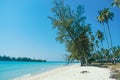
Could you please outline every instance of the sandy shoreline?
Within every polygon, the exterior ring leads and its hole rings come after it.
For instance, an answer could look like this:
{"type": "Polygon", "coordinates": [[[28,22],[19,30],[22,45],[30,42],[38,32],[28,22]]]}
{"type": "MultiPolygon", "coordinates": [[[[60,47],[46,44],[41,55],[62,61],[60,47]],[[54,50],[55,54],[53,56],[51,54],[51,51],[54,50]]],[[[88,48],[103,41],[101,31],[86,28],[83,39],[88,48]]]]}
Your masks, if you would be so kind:
{"type": "Polygon", "coordinates": [[[78,64],[73,64],[75,65],[66,66],[54,69],[47,72],[46,72],[39,74],[28,76],[24,77],[20,77],[13,80],[116,80],[114,79],[109,78],[110,76],[110,69],[104,68],[95,67],[89,66],[82,67],[78,64]],[[80,73],[83,71],[87,71],[87,73],[80,73]]]}

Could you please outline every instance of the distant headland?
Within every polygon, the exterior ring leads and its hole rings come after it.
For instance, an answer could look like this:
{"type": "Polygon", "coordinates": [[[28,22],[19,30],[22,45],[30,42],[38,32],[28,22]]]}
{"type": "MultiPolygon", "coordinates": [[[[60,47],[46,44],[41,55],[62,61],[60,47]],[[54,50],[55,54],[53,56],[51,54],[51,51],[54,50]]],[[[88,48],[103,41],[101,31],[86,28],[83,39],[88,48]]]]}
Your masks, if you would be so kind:
{"type": "Polygon", "coordinates": [[[19,57],[17,58],[4,55],[2,56],[0,56],[0,61],[19,61],[32,62],[46,62],[46,60],[38,59],[33,59],[26,57],[19,57]]]}

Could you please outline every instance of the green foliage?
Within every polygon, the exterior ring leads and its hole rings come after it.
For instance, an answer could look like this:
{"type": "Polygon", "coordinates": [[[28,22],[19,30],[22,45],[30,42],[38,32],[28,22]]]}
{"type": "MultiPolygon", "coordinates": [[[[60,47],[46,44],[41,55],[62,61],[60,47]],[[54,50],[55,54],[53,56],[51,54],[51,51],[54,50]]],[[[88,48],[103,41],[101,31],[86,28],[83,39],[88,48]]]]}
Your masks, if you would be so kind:
{"type": "MultiPolygon", "coordinates": [[[[105,35],[108,46],[108,50],[109,48],[109,43],[107,38],[106,31],[104,26],[104,22],[106,24],[108,29],[110,39],[111,49],[113,47],[111,33],[110,34],[109,22],[108,24],[109,20],[113,20],[114,14],[108,9],[110,8],[104,8],[103,10],[99,11],[98,10],[99,16],[97,18],[100,23],[103,24],[104,30],[105,35]]],[[[111,51],[110,51],[111,53],[113,52],[111,51]]]]}
{"type": "Polygon", "coordinates": [[[109,20],[113,20],[114,14],[111,12],[110,12],[109,8],[105,8],[102,10],[98,11],[99,15],[97,18],[100,23],[108,23],[109,20]]]}
{"type": "Polygon", "coordinates": [[[58,30],[58,35],[56,39],[60,42],[65,44],[66,46],[67,52],[68,50],[71,54],[69,55],[69,59],[75,59],[80,60],[82,56],[83,58],[84,56],[84,58],[89,56],[91,51],[91,46],[90,48],[91,44],[89,37],[89,32],[91,32],[90,26],[89,24],[85,24],[85,19],[86,19],[84,15],[83,17],[84,10],[83,6],[79,5],[76,10],[72,10],[68,5],[64,5],[64,1],[62,0],[55,0],[54,3],[54,7],[52,9],[53,15],[54,13],[53,17],[49,17],[51,20],[54,27],[54,28],[58,30]]]}
{"type": "MultiPolygon", "coordinates": [[[[108,21],[109,23],[109,20],[113,20],[114,14],[108,9],[110,8],[105,8],[101,11],[99,11],[98,21],[101,23],[104,23],[102,24],[106,23],[108,30],[110,39],[111,49],[113,47],[111,34],[109,25],[108,21]]],[[[108,45],[109,46],[108,40],[106,35],[106,38],[108,45]]],[[[105,30],[104,31],[105,33],[105,30]]],[[[108,48],[109,48],[110,47],[108,47],[108,48]]],[[[112,52],[112,51],[111,50],[111,52],[112,52]]]]}
{"type": "Polygon", "coordinates": [[[114,3],[113,1],[112,6],[116,6],[120,8],[120,0],[114,0],[114,3]]]}
{"type": "Polygon", "coordinates": [[[104,39],[104,35],[99,29],[96,34],[97,37],[100,41],[101,43],[104,39]]]}
{"type": "Polygon", "coordinates": [[[116,46],[118,47],[113,47],[112,50],[113,50],[113,54],[112,55],[116,58],[120,58],[120,46],[116,46]]]}
{"type": "Polygon", "coordinates": [[[111,58],[111,56],[118,57],[118,54],[120,54],[118,49],[117,47],[117,51],[115,48],[113,54],[110,54],[111,50],[110,52],[108,40],[107,38],[105,29],[104,24],[106,24],[108,28],[110,38],[111,42],[111,49],[112,47],[112,40],[108,23],[109,23],[109,20],[113,20],[114,14],[108,9],[110,8],[105,8],[102,10],[97,12],[99,13],[99,14],[97,18],[100,23],[103,24],[104,29],[104,33],[99,30],[97,31],[96,35],[93,35],[93,32],[91,31],[90,24],[86,24],[85,22],[86,18],[87,17],[83,16],[84,12],[84,7],[80,5],[76,8],[77,9],[72,10],[69,5],[65,5],[64,2],[64,0],[54,0],[54,5],[52,9],[53,16],[49,17],[49,19],[51,19],[53,26],[53,28],[57,30],[57,35],[56,39],[61,43],[65,44],[67,51],[71,53],[69,55],[65,55],[67,61],[72,61],[77,60],[82,62],[80,63],[91,63],[93,61],[102,61],[107,60],[111,58]],[[104,36],[104,34],[107,41],[108,47],[108,49],[104,49],[103,44],[104,36]],[[100,46],[99,42],[100,42],[102,46],[100,46]]]}

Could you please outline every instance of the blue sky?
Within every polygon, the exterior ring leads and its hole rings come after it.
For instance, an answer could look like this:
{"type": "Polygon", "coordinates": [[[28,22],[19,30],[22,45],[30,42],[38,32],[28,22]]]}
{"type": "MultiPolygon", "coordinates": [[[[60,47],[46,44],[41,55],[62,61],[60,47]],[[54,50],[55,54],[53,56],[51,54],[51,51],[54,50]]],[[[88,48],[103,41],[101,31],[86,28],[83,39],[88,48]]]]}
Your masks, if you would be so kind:
{"type": "MultiPolygon", "coordinates": [[[[26,57],[35,58],[39,58],[49,60],[64,60],[64,54],[68,53],[65,48],[63,44],[61,44],[55,40],[56,34],[56,29],[55,31],[52,27],[51,21],[47,17],[52,15],[51,10],[52,5],[53,7],[52,0],[0,0],[0,55],[5,55],[17,57],[21,56],[21,57],[25,56],[26,57]]],[[[84,14],[87,18],[86,22],[92,24],[91,26],[93,31],[95,31],[98,29],[103,30],[102,26],[98,23],[96,17],[98,14],[98,10],[100,10],[108,6],[115,15],[114,20],[113,22],[110,22],[110,26],[114,45],[120,45],[120,36],[119,38],[120,32],[120,26],[119,28],[120,22],[120,15],[119,17],[120,12],[120,8],[114,8],[110,6],[110,5],[113,0],[66,0],[66,3],[70,5],[73,9],[79,4],[83,5],[85,8],[85,14],[84,14]]],[[[105,42],[105,46],[106,48],[106,44],[105,42]]]]}

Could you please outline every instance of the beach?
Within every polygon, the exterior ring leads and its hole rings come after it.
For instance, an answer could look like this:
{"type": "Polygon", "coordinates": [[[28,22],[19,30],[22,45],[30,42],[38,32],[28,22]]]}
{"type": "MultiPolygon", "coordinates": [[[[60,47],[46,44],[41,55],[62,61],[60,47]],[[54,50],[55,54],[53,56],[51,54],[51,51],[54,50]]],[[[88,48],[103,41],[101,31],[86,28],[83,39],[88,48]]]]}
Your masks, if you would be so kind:
{"type": "Polygon", "coordinates": [[[49,71],[34,75],[32,75],[21,77],[16,78],[13,80],[114,80],[116,79],[111,79],[110,76],[110,69],[108,68],[102,68],[91,66],[87,66],[81,67],[80,64],[72,64],[74,65],[70,65],[61,67],[51,70],[49,70],[49,71]]]}

